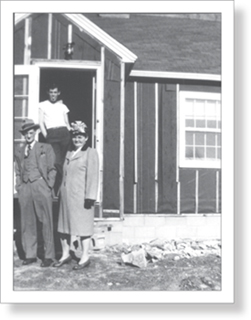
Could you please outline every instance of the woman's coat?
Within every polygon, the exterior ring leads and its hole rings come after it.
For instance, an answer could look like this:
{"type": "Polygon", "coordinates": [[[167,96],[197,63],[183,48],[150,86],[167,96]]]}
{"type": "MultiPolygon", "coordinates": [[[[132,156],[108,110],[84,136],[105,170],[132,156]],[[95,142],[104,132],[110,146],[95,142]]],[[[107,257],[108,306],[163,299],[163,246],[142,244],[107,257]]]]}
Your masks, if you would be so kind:
{"type": "Polygon", "coordinates": [[[99,163],[97,151],[91,148],[87,148],[86,150],[80,150],[74,155],[74,151],[67,151],[63,169],[63,178],[60,193],[60,203],[58,227],[59,232],[77,236],[90,236],[93,234],[94,222],[94,205],[89,209],[85,209],[84,206],[85,199],[97,200],[99,169],[99,163]]]}

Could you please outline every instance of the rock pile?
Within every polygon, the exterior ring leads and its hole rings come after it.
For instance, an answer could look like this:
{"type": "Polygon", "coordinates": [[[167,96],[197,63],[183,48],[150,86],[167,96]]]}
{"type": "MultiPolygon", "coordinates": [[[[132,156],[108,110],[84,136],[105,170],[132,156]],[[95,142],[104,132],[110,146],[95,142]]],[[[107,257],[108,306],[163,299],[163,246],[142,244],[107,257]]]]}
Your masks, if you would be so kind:
{"type": "Polygon", "coordinates": [[[204,241],[200,240],[189,240],[184,239],[180,240],[168,240],[156,239],[148,243],[143,243],[139,245],[134,245],[130,246],[125,244],[111,247],[107,250],[113,250],[117,252],[121,252],[121,258],[123,263],[143,268],[147,267],[147,263],[154,263],[168,257],[174,260],[178,260],[182,258],[189,258],[201,256],[210,254],[214,254],[217,256],[221,256],[221,244],[220,240],[208,240],[204,241]]]}

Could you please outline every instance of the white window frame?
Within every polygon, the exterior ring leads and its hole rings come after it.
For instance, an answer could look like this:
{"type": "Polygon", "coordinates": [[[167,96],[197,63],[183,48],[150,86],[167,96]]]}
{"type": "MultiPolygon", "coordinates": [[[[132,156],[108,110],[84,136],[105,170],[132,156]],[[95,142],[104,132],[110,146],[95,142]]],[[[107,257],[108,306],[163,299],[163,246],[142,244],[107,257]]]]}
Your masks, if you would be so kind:
{"type": "MultiPolygon", "coordinates": [[[[214,100],[218,100],[221,105],[221,94],[219,93],[202,92],[184,91],[180,91],[179,96],[179,141],[180,139],[179,146],[180,150],[179,151],[179,166],[187,168],[221,168],[221,159],[209,160],[211,159],[187,159],[185,156],[186,140],[185,142],[186,134],[186,127],[185,123],[186,115],[185,109],[186,103],[186,99],[214,100]]],[[[216,132],[221,133],[221,129],[207,128],[206,129],[202,128],[191,128],[191,131],[206,132],[216,132]]],[[[221,120],[221,116],[220,118],[217,120],[221,120]]]]}
{"type": "MultiPolygon", "coordinates": [[[[28,104],[27,115],[17,116],[13,115],[15,120],[20,120],[28,118],[33,119],[34,123],[38,123],[38,108],[37,110],[38,103],[38,99],[39,93],[38,95],[39,85],[39,71],[38,67],[29,65],[15,65],[14,68],[14,76],[27,76],[28,80],[28,89],[27,98],[28,104]]],[[[16,142],[25,142],[24,138],[20,138],[22,139],[15,139],[16,142]]],[[[17,96],[14,91],[14,97],[18,97],[17,96]]],[[[14,90],[15,92],[15,87],[14,90]]]]}

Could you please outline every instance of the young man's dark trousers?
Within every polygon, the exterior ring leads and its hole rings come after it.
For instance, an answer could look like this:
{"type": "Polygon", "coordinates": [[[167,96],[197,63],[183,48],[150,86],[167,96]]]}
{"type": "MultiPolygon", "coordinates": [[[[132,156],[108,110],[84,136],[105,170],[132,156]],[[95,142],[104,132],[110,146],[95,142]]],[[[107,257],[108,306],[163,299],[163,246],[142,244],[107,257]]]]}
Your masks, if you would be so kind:
{"type": "Polygon", "coordinates": [[[58,190],[61,184],[62,179],[63,165],[65,158],[66,153],[69,146],[70,140],[70,134],[67,128],[65,127],[59,127],[57,128],[52,128],[47,130],[47,134],[46,141],[47,143],[51,144],[52,147],[56,156],[55,165],[57,172],[56,180],[55,183],[54,188],[56,195],[58,192],[58,190]]]}

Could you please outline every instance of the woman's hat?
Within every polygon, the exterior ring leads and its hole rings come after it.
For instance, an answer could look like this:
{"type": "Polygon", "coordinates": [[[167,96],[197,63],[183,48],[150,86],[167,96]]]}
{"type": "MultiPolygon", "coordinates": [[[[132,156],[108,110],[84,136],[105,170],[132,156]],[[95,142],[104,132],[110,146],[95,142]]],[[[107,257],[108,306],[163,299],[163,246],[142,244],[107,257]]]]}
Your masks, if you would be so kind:
{"type": "Polygon", "coordinates": [[[71,123],[71,128],[72,134],[81,134],[88,135],[88,128],[86,124],[84,122],[80,121],[75,121],[71,123]]]}
{"type": "Polygon", "coordinates": [[[36,130],[40,127],[37,123],[36,125],[32,119],[25,119],[22,124],[21,130],[18,130],[23,134],[27,131],[32,129],[36,130]]]}

